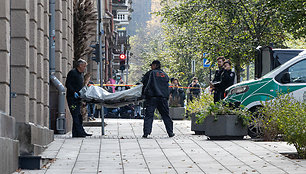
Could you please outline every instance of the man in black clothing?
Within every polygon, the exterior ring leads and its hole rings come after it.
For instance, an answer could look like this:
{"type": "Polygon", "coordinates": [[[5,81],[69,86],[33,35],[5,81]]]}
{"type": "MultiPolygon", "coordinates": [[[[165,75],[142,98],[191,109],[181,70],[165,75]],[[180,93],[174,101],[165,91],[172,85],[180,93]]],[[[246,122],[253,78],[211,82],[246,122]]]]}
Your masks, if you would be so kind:
{"type": "MultiPolygon", "coordinates": [[[[235,73],[231,70],[232,66],[231,68],[231,62],[228,60],[224,62],[223,66],[224,70],[222,74],[221,75],[221,81],[220,86],[222,94],[226,93],[225,92],[226,89],[234,84],[235,77],[235,73]]],[[[221,99],[223,99],[226,97],[223,95],[221,97],[221,99]]]]}
{"type": "Polygon", "coordinates": [[[91,136],[91,134],[87,134],[84,129],[82,123],[83,123],[83,119],[80,110],[81,101],[79,97],[80,96],[79,91],[83,88],[84,84],[84,79],[83,74],[86,68],[87,64],[86,60],[80,59],[77,62],[77,67],[69,71],[66,81],[65,85],[67,89],[67,96],[66,96],[69,108],[70,111],[73,119],[72,136],[73,137],[80,137],[91,136]]]}
{"type": "Polygon", "coordinates": [[[223,64],[223,70],[221,74],[221,78],[220,83],[218,83],[214,84],[214,87],[219,90],[222,95],[220,96],[220,100],[224,99],[224,93],[227,88],[234,84],[235,74],[231,69],[231,62],[227,60],[223,64]]]}
{"type": "Polygon", "coordinates": [[[214,98],[214,102],[216,102],[220,101],[223,95],[222,90],[216,86],[218,86],[219,85],[215,85],[213,84],[217,84],[221,82],[221,75],[224,69],[223,70],[223,66],[225,59],[223,56],[221,56],[217,58],[218,70],[216,70],[214,78],[211,85],[210,85],[213,90],[214,98]]]}
{"type": "Polygon", "coordinates": [[[151,134],[152,130],[152,126],[154,117],[154,112],[156,108],[158,109],[159,113],[160,113],[164,123],[169,137],[173,137],[174,136],[173,129],[173,122],[170,117],[169,114],[168,97],[169,99],[169,78],[167,74],[159,68],[161,68],[161,66],[160,61],[156,60],[154,60],[151,65],[151,70],[147,72],[144,76],[142,80],[143,86],[143,94],[146,100],[145,103],[145,108],[146,108],[145,112],[143,132],[144,132],[143,137],[143,138],[147,138],[147,136],[151,134]]]}

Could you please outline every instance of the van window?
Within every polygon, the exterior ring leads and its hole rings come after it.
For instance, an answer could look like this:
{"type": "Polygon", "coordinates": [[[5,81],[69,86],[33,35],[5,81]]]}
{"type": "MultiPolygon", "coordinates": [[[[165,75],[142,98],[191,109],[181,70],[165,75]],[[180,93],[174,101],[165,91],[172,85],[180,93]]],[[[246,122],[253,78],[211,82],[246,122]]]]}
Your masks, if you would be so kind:
{"type": "Polygon", "coordinates": [[[306,83],[306,60],[303,60],[295,64],[288,68],[288,71],[290,75],[290,83],[306,83]]]}

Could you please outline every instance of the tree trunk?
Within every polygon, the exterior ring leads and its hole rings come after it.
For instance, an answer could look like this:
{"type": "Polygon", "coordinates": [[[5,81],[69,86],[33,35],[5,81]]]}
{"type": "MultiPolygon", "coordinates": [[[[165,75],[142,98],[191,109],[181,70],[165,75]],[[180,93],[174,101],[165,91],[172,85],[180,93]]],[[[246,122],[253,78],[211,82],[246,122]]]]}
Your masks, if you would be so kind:
{"type": "Polygon", "coordinates": [[[235,65],[234,66],[237,79],[237,83],[241,82],[240,81],[240,76],[241,78],[240,71],[241,73],[240,59],[240,55],[237,55],[235,65]]]}

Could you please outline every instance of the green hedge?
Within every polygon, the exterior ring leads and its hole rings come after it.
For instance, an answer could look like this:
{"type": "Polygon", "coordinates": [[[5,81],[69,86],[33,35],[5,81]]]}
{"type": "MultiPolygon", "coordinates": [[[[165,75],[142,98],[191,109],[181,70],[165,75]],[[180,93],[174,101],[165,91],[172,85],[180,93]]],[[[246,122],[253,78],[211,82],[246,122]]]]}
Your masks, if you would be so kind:
{"type": "Polygon", "coordinates": [[[288,94],[284,95],[281,95],[274,99],[263,104],[264,107],[259,112],[264,115],[262,120],[264,132],[265,136],[271,135],[272,137],[279,133],[283,134],[285,140],[290,144],[294,145],[300,157],[306,158],[306,103],[298,101],[288,94]]]}

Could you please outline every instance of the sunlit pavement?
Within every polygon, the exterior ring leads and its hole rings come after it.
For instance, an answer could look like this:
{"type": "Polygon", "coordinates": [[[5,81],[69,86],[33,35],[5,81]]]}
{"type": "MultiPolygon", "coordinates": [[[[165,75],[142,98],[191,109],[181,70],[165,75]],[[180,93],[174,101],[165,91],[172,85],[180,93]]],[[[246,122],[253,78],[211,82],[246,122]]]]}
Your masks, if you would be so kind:
{"type": "Polygon", "coordinates": [[[87,132],[92,133],[93,137],[79,138],[72,138],[71,133],[64,135],[55,135],[55,139],[43,153],[41,157],[55,159],[40,170],[25,170],[19,171],[19,173],[40,174],[64,174],[68,173],[85,174],[92,174],[96,173],[109,174],[180,174],[197,174],[201,173],[222,174],[233,173],[246,174],[250,173],[275,174],[287,173],[298,174],[306,174],[306,160],[291,160],[279,153],[296,152],[294,147],[286,144],[286,142],[256,142],[249,139],[230,141],[214,141],[208,140],[204,135],[194,135],[190,128],[190,121],[174,121],[174,129],[175,137],[168,139],[163,123],[158,120],[154,121],[152,135],[147,139],[141,138],[143,120],[129,119],[106,119],[105,135],[101,136],[101,127],[86,127],[87,132]]]}

